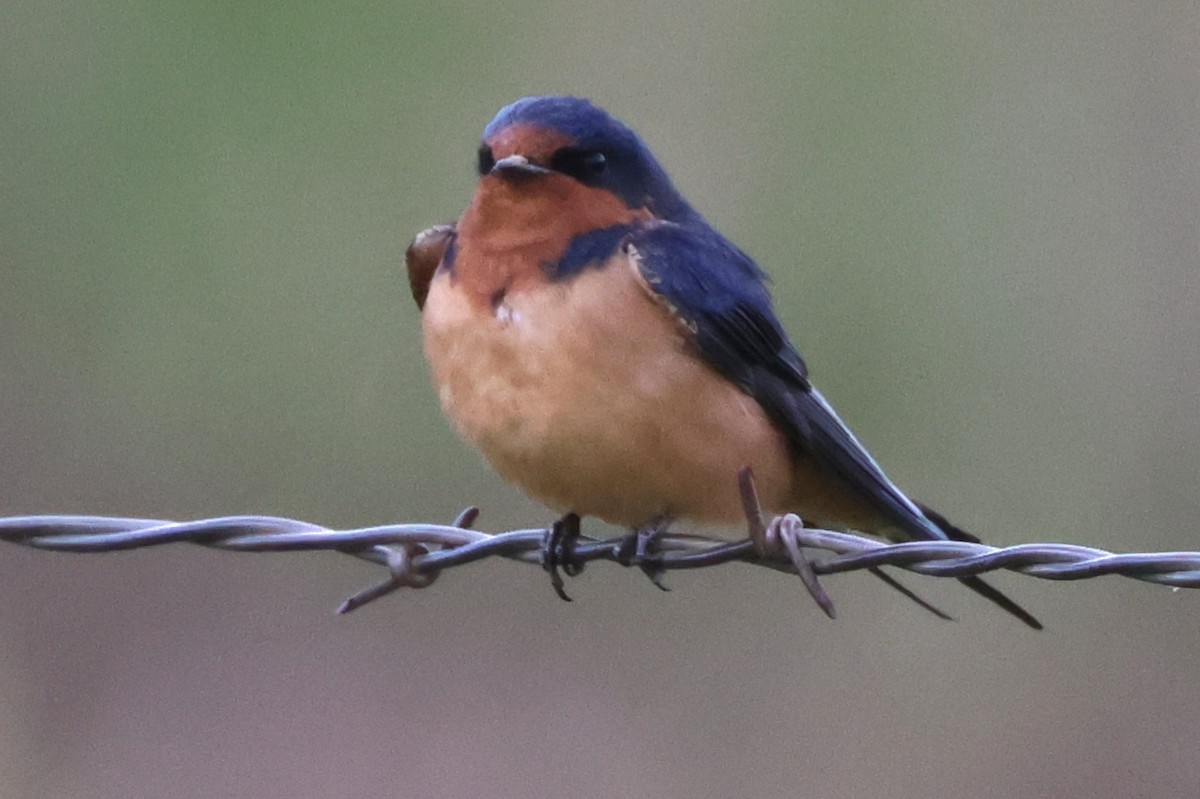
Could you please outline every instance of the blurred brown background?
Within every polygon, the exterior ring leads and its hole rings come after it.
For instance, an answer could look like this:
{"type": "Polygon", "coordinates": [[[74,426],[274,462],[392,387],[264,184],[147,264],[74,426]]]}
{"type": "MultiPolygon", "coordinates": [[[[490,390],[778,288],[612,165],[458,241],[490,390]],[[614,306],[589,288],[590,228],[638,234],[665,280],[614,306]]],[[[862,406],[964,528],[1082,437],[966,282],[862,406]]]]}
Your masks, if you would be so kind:
{"type": "MultiPolygon", "coordinates": [[[[63,512],[189,518],[259,511],[339,526],[448,518],[477,502],[488,530],[543,523],[551,517],[495,478],[443,423],[421,359],[417,317],[401,272],[402,248],[417,229],[456,217],[471,193],[474,146],[498,107],[524,94],[556,91],[590,95],[641,131],[694,204],[773,273],[781,315],[809,360],[817,382],[902,486],[996,543],[1059,540],[1125,550],[1200,549],[1200,47],[1200,12],[1194,2],[808,4],[367,3],[5,2],[0,8],[0,515],[63,512]]],[[[1185,796],[1200,781],[1200,595],[1109,579],[1061,586],[1005,574],[996,580],[1047,622],[1035,635],[949,581],[908,580],[961,619],[941,624],[862,574],[828,579],[842,618],[825,621],[794,579],[738,567],[675,575],[665,596],[634,571],[595,567],[571,585],[575,604],[560,603],[537,570],[498,562],[449,573],[430,590],[395,596],[343,619],[330,611],[378,573],[338,555],[246,556],[183,547],[101,556],[54,555],[0,545],[0,797],[732,797],[1185,796]]]]}

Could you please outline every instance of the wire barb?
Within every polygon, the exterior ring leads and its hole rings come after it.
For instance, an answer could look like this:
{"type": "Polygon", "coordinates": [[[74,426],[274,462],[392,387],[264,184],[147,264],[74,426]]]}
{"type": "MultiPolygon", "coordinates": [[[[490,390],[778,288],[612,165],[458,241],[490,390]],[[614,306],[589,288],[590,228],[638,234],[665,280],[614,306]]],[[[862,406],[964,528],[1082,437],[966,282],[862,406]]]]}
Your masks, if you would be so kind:
{"type": "MultiPolygon", "coordinates": [[[[29,516],[0,518],[0,540],[37,549],[81,553],[121,551],[183,542],[236,552],[334,551],[381,565],[388,570],[388,577],[347,599],[338,609],[343,614],[401,588],[428,588],[443,571],[496,556],[541,567],[545,528],[490,533],[472,529],[479,510],[469,507],[449,525],[415,523],[337,530],[294,519],[263,516],[234,516],[183,522],[149,519],[90,516],[29,516]]],[[[834,610],[817,577],[859,570],[877,572],[882,567],[896,567],[924,575],[955,578],[1006,570],[1048,580],[1064,581],[1116,575],[1177,588],[1200,588],[1200,551],[1114,554],[1097,548],[1051,543],[1027,544],[1005,548],[953,540],[888,544],[858,535],[805,527],[794,517],[783,517],[764,525],[760,510],[747,512],[748,539],[736,542],[686,534],[664,532],[656,538],[655,568],[665,571],[703,568],[737,562],[793,573],[811,572],[804,584],[831,618],[834,610]],[[804,556],[803,549],[824,551],[828,557],[813,560],[804,556]]],[[[572,544],[571,561],[575,570],[592,561],[621,562],[621,538],[602,540],[582,535],[572,544]]]]}
{"type": "Polygon", "coordinates": [[[797,533],[805,527],[800,518],[792,514],[777,517],[769,523],[764,523],[764,518],[751,467],[746,465],[738,472],[738,484],[749,536],[760,556],[777,555],[782,550],[786,555],[812,598],[829,619],[836,619],[836,614],[833,602],[821,585],[809,561],[802,552],[797,533]]]}

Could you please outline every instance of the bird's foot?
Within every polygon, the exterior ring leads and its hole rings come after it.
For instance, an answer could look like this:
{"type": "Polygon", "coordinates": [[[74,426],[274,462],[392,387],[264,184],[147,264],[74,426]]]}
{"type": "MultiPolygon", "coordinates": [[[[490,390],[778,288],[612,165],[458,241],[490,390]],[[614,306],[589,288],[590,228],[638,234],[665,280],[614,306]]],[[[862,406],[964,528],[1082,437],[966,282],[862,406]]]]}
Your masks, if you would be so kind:
{"type": "Polygon", "coordinates": [[[550,574],[552,586],[559,598],[568,602],[572,601],[565,591],[565,583],[562,574],[573,577],[582,572],[584,565],[575,560],[574,547],[581,534],[579,514],[569,512],[553,523],[547,530],[542,542],[542,566],[550,574]]]}
{"type": "Polygon", "coordinates": [[[636,565],[659,590],[670,591],[669,587],[664,583],[665,571],[662,565],[661,538],[673,521],[673,517],[668,514],[661,514],[642,526],[633,529],[618,542],[614,552],[617,561],[626,566],[636,565]]]}

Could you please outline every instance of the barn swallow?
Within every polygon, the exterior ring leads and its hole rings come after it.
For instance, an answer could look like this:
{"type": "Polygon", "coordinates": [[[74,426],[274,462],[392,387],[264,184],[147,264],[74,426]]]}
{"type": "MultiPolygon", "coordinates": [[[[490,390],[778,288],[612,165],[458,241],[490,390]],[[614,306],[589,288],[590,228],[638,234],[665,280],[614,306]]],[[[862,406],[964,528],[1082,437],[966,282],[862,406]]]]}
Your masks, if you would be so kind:
{"type": "MultiPolygon", "coordinates": [[[[808,368],[777,319],[763,272],[755,261],[720,234],[682,197],[650,150],[630,128],[584,98],[526,97],[502,109],[486,127],[478,151],[478,183],[469,205],[455,225],[438,226],[419,235],[407,253],[410,286],[421,312],[425,348],[442,407],[460,434],[476,446],[501,476],[552,508],[639,530],[668,518],[729,525],[745,518],[735,475],[745,466],[752,467],[763,508],[774,513],[794,513],[818,527],[859,530],[895,541],[978,540],[910,498],[893,483],[810,381],[808,368]]],[[[1042,627],[1029,613],[977,576],[961,581],[1033,628],[1042,627]]]]}

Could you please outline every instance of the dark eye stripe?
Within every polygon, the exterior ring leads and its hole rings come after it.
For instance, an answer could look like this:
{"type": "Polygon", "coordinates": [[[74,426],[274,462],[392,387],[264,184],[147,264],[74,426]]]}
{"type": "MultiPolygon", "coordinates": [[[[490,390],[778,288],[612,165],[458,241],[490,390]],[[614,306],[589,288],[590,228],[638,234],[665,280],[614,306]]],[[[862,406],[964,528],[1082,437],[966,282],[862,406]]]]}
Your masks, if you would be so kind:
{"type": "Polygon", "coordinates": [[[606,155],[598,150],[590,150],[571,147],[566,147],[557,151],[552,157],[550,164],[550,168],[574,178],[588,185],[596,185],[607,170],[608,162],[606,155]]]}

